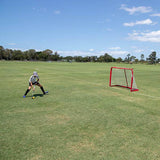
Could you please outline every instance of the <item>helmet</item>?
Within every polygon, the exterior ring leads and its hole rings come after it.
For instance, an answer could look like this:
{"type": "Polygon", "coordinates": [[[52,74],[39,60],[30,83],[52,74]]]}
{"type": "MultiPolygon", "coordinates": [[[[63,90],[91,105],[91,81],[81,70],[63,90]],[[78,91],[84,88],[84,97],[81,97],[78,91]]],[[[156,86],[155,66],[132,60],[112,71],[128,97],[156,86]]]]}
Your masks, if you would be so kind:
{"type": "Polygon", "coordinates": [[[35,70],[33,73],[33,76],[38,76],[37,72],[35,70]]]}

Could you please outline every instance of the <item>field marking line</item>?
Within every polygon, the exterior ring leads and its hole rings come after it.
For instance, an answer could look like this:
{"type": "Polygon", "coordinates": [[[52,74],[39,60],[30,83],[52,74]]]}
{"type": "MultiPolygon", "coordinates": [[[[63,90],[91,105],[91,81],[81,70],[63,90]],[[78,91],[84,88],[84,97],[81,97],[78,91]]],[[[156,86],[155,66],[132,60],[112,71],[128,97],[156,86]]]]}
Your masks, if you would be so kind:
{"type": "Polygon", "coordinates": [[[140,93],[136,93],[139,95],[140,95],[152,98],[160,99],[160,97],[153,96],[140,93]]]}
{"type": "MultiPolygon", "coordinates": [[[[136,92],[133,92],[133,94],[144,96],[151,98],[158,99],[160,99],[160,97],[153,96],[149,95],[136,92]]],[[[120,90],[121,90],[121,88],[113,87],[113,89],[120,90]]]]}

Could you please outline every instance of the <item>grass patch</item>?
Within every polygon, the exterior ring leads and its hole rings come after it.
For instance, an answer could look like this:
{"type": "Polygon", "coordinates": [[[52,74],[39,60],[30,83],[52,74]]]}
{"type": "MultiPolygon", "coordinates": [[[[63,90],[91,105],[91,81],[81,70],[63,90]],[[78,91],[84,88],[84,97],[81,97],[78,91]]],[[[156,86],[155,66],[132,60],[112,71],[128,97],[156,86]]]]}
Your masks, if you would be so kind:
{"type": "Polygon", "coordinates": [[[0,122],[0,159],[6,160],[10,159],[15,160],[75,160],[84,159],[97,160],[101,159],[116,160],[151,160],[160,159],[160,133],[160,111],[159,104],[160,98],[159,93],[160,65],[146,65],[136,64],[136,65],[109,63],[63,63],[31,62],[10,62],[4,61],[0,63],[1,68],[0,73],[1,77],[0,82],[1,89],[0,96],[0,122]],[[134,73],[139,91],[131,93],[128,89],[113,87],[109,87],[109,74],[111,66],[134,68],[134,73]],[[34,70],[38,71],[40,78],[40,82],[49,93],[48,95],[41,96],[41,91],[37,86],[35,93],[37,95],[35,99],[31,99],[31,91],[24,100],[22,97],[28,86],[28,79],[34,70]]]}

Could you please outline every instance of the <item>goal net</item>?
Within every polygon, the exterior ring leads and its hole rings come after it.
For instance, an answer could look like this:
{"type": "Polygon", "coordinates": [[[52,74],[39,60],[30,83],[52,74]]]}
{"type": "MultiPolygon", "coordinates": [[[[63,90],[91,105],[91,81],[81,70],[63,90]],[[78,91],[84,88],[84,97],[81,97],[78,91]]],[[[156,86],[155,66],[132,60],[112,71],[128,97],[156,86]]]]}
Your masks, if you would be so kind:
{"type": "Polygon", "coordinates": [[[133,73],[133,69],[129,68],[112,67],[111,67],[110,72],[110,80],[109,85],[110,87],[117,86],[122,87],[129,88],[131,92],[134,91],[138,91],[138,89],[136,85],[135,79],[133,73]]]}

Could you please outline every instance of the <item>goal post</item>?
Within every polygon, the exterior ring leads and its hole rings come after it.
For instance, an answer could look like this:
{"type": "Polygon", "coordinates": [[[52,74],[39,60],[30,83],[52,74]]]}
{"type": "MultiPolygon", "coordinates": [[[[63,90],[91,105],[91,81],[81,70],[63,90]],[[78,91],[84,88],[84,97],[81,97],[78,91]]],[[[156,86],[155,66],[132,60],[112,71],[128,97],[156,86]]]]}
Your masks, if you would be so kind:
{"type": "Polygon", "coordinates": [[[137,88],[133,72],[133,69],[131,68],[127,68],[115,67],[111,67],[110,72],[110,77],[109,86],[112,87],[117,86],[126,88],[130,89],[131,93],[133,91],[139,91],[139,89],[137,88]]]}

